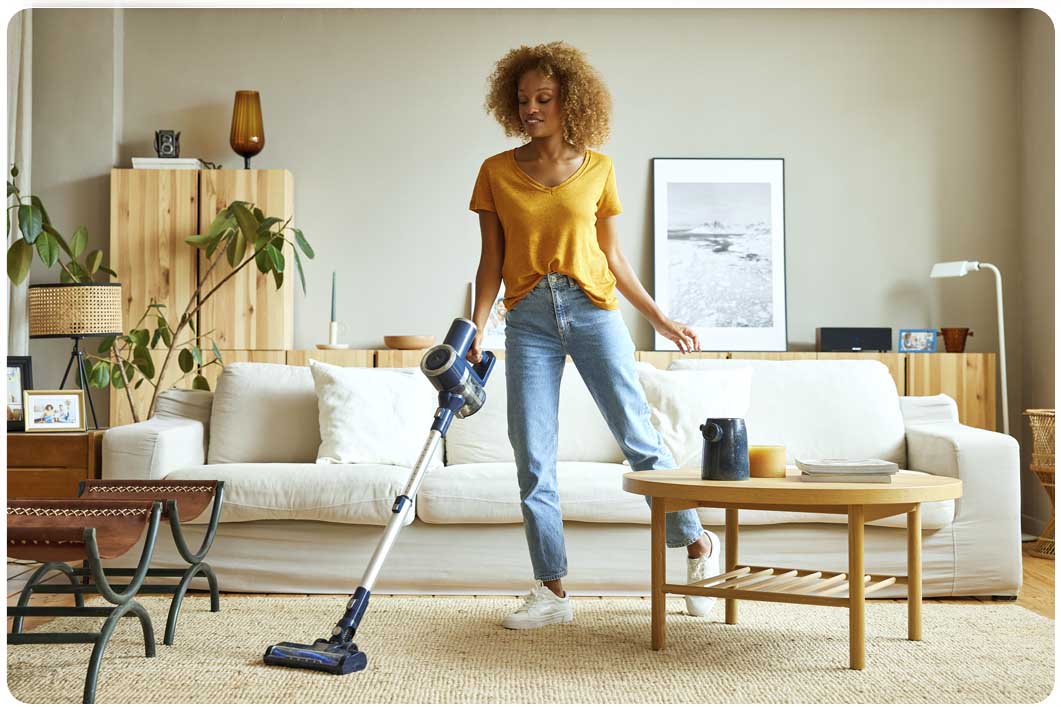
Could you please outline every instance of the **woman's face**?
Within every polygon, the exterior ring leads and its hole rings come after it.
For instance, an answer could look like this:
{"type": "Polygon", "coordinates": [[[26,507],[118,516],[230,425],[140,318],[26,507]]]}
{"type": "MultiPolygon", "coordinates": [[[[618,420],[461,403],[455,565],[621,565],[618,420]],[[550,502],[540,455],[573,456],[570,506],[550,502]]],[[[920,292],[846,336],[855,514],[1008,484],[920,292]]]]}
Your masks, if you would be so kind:
{"type": "Polygon", "coordinates": [[[523,74],[518,83],[517,95],[521,122],[527,134],[533,137],[545,137],[562,131],[562,117],[559,106],[559,85],[554,79],[544,76],[537,70],[532,70],[523,74]]]}

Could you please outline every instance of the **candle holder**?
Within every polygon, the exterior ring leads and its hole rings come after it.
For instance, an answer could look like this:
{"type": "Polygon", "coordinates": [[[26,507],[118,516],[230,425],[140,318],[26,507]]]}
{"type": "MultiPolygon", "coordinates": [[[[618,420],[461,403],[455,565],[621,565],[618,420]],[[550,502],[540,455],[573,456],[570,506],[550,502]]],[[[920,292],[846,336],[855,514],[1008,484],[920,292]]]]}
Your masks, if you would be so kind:
{"type": "Polygon", "coordinates": [[[338,322],[333,320],[329,322],[328,344],[322,344],[320,343],[316,345],[317,348],[322,350],[337,349],[346,349],[350,348],[350,344],[338,344],[338,322]]]}

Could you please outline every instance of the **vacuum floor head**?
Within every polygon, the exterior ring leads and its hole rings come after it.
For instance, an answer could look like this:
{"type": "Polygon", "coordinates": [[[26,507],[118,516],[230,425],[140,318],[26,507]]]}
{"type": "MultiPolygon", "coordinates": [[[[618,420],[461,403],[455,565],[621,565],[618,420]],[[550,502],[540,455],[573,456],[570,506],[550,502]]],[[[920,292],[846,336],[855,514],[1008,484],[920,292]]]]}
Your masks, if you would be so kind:
{"type": "Polygon", "coordinates": [[[368,657],[353,643],[338,643],[323,639],[319,639],[311,645],[283,642],[269,646],[264,655],[264,663],[271,665],[278,665],[316,670],[336,674],[347,674],[365,669],[368,657]]]}

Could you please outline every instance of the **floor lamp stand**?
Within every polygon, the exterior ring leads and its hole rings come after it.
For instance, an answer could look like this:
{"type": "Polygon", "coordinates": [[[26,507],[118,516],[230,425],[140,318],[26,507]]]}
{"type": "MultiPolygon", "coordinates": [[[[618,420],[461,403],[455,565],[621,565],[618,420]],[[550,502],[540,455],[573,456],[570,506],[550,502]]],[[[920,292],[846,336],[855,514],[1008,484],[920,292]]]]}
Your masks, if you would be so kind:
{"type": "Polygon", "coordinates": [[[88,387],[88,377],[86,371],[84,354],[81,348],[81,336],[73,336],[74,343],[70,360],[66,368],[60,385],[60,389],[64,388],[71,369],[75,361],[77,362],[79,383],[92,415],[94,429],[99,429],[98,421],[96,415],[93,402],[88,387]]]}

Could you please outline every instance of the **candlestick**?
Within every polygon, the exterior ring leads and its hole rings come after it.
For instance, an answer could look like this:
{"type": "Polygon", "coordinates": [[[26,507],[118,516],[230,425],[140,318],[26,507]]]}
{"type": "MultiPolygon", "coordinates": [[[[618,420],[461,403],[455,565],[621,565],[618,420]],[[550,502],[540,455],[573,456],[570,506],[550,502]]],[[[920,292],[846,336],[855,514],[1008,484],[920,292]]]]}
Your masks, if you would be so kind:
{"type": "Polygon", "coordinates": [[[333,322],[337,321],[336,318],[336,274],[333,270],[332,286],[331,297],[331,312],[330,321],[333,322]]]}

